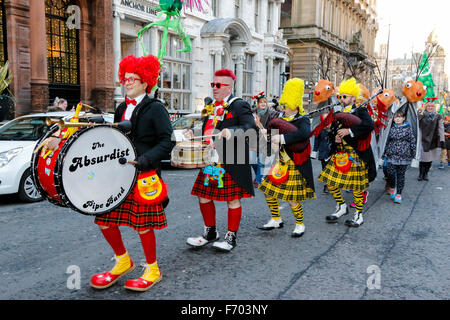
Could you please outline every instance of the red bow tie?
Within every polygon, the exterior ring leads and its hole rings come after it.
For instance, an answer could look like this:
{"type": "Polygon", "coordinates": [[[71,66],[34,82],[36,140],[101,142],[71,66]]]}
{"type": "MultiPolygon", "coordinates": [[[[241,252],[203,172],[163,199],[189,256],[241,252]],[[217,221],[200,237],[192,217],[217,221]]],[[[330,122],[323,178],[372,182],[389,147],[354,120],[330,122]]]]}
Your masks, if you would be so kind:
{"type": "Polygon", "coordinates": [[[135,106],[137,105],[137,101],[134,99],[131,100],[127,98],[125,98],[125,101],[127,105],[131,104],[135,106]]]}
{"type": "Polygon", "coordinates": [[[215,106],[220,106],[225,102],[223,100],[219,102],[216,101],[215,103],[215,106]]]}

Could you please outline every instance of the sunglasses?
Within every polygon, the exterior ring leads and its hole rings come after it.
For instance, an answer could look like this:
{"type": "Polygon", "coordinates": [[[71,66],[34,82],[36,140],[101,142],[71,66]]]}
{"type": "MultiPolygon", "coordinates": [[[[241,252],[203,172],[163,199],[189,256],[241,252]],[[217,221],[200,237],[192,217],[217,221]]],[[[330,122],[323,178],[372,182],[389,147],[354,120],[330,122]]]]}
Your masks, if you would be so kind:
{"type": "Polygon", "coordinates": [[[339,95],[338,93],[337,98],[338,99],[344,99],[342,100],[348,99],[346,98],[350,96],[345,95],[339,95]]]}
{"type": "Polygon", "coordinates": [[[228,84],[220,83],[216,83],[212,82],[211,84],[211,88],[217,87],[215,88],[220,89],[222,85],[223,86],[231,86],[228,84]]]}
{"type": "Polygon", "coordinates": [[[124,85],[128,84],[128,83],[132,85],[133,84],[134,84],[136,80],[142,81],[140,80],[143,80],[139,78],[129,77],[130,78],[125,78],[120,81],[121,84],[124,85]]]}

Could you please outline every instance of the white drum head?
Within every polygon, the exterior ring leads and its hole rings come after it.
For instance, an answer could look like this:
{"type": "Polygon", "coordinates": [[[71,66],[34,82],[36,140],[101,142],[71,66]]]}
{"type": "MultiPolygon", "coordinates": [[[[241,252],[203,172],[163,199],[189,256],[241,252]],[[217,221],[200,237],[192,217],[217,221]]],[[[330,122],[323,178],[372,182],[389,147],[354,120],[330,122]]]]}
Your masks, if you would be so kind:
{"type": "Polygon", "coordinates": [[[117,129],[105,126],[99,126],[84,130],[70,144],[64,155],[61,173],[62,186],[67,199],[79,212],[90,215],[97,215],[111,211],[124,201],[134,185],[137,171],[133,165],[119,163],[119,158],[123,157],[130,161],[134,161],[136,157],[135,149],[127,137],[117,129]]]}

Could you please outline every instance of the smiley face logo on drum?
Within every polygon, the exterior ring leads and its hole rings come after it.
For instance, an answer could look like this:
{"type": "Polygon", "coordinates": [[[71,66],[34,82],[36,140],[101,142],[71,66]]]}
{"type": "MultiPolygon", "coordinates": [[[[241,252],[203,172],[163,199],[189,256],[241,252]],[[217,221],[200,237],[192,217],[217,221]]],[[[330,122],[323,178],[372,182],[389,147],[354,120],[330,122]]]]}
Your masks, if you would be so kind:
{"type": "Polygon", "coordinates": [[[150,172],[139,175],[137,185],[137,189],[136,191],[139,195],[143,202],[150,203],[160,203],[164,201],[167,197],[167,192],[165,184],[162,181],[157,174],[155,170],[150,171],[150,172]]]}

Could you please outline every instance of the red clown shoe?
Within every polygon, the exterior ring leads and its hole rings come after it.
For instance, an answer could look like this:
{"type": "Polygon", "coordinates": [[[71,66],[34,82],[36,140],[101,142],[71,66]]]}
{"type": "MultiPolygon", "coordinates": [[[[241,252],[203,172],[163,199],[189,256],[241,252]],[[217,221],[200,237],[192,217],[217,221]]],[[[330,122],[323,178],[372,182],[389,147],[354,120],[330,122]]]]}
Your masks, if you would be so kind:
{"type": "Polygon", "coordinates": [[[100,289],[105,289],[111,286],[119,280],[123,276],[131,272],[136,268],[133,262],[130,258],[128,252],[120,256],[115,256],[116,262],[114,268],[107,272],[102,273],[92,276],[90,284],[93,288],[100,289]]]}
{"type": "Polygon", "coordinates": [[[145,271],[141,278],[126,281],[124,288],[135,291],[145,291],[151,288],[155,284],[160,281],[161,281],[162,277],[161,273],[157,264],[157,262],[154,263],[149,265],[149,264],[145,265],[145,271]]]}

